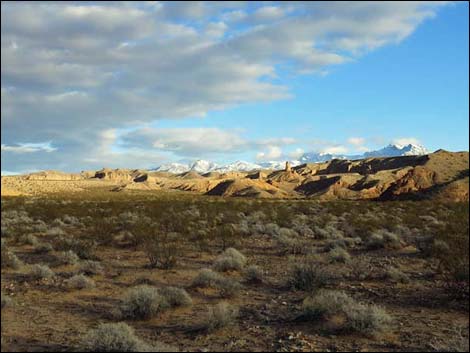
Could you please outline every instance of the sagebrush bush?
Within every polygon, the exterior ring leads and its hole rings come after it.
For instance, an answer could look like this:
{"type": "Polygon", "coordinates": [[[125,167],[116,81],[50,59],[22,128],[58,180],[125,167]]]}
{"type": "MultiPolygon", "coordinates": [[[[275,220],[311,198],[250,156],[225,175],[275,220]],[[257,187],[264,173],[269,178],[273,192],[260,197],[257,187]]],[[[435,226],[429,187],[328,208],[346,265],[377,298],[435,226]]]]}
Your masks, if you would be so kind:
{"type": "Polygon", "coordinates": [[[1,293],[1,307],[2,309],[7,307],[11,305],[12,303],[12,299],[8,296],[2,292],[1,293]]]}
{"type": "Polygon", "coordinates": [[[250,265],[252,266],[247,267],[245,271],[245,278],[247,282],[252,283],[261,283],[263,280],[263,274],[261,270],[258,266],[254,265],[250,265]]]}
{"type": "Polygon", "coordinates": [[[225,302],[221,302],[212,307],[210,307],[207,316],[204,326],[208,331],[212,331],[235,324],[238,314],[238,307],[232,306],[225,302]]]}
{"type": "Polygon", "coordinates": [[[237,295],[240,289],[240,284],[234,280],[223,276],[209,269],[202,269],[199,273],[194,279],[192,283],[192,287],[212,288],[217,289],[221,297],[228,298],[237,295]]]}
{"type": "Polygon", "coordinates": [[[88,275],[98,275],[103,273],[103,268],[100,262],[96,261],[88,260],[84,260],[80,265],[79,272],[88,275]]]}
{"type": "Polygon", "coordinates": [[[37,243],[34,247],[34,252],[37,254],[43,254],[51,252],[53,249],[52,245],[48,243],[37,243]]]}
{"type": "Polygon", "coordinates": [[[287,281],[291,288],[310,291],[319,289],[333,283],[338,279],[338,275],[336,274],[325,265],[309,259],[305,259],[292,265],[291,266],[287,281]]]}
{"type": "Polygon", "coordinates": [[[88,351],[93,352],[172,352],[176,351],[175,348],[162,344],[155,345],[151,346],[144,342],[136,336],[134,330],[124,322],[116,323],[101,324],[95,329],[90,330],[83,340],[83,348],[88,351]]]}
{"type": "Polygon", "coordinates": [[[233,248],[229,248],[214,261],[213,268],[217,271],[221,272],[232,271],[238,271],[243,269],[247,261],[245,256],[237,250],[233,248]]]}
{"type": "Polygon", "coordinates": [[[56,241],[56,249],[63,251],[72,251],[79,256],[80,259],[88,260],[92,260],[96,259],[94,252],[96,245],[94,241],[89,239],[89,240],[78,239],[71,237],[59,237],[56,241]]]}
{"type": "Polygon", "coordinates": [[[407,275],[397,268],[393,267],[389,267],[385,272],[385,276],[384,277],[393,281],[403,283],[409,283],[410,281],[409,277],[407,275]]]}
{"type": "Polygon", "coordinates": [[[345,263],[349,262],[351,257],[349,253],[344,249],[340,248],[334,248],[336,249],[331,250],[328,255],[330,262],[334,262],[345,263]]]}
{"type": "Polygon", "coordinates": [[[366,247],[370,250],[374,250],[384,248],[397,249],[401,247],[401,242],[398,236],[395,234],[385,230],[380,230],[371,234],[366,240],[366,247]]]}
{"type": "Polygon", "coordinates": [[[41,264],[36,264],[32,266],[31,266],[29,274],[34,279],[46,279],[51,278],[55,276],[55,274],[49,267],[49,266],[41,264]]]}
{"type": "Polygon", "coordinates": [[[7,268],[15,269],[15,270],[20,268],[23,266],[23,262],[12,252],[10,251],[5,247],[3,247],[1,251],[1,267],[2,269],[7,268]]]}
{"type": "Polygon", "coordinates": [[[96,286],[94,281],[90,278],[80,274],[81,275],[76,275],[72,277],[65,282],[68,289],[77,289],[79,290],[84,289],[90,289],[95,287],[96,286]]]}
{"type": "Polygon", "coordinates": [[[381,308],[374,305],[368,305],[356,302],[353,298],[349,297],[346,293],[342,292],[327,290],[322,290],[312,297],[308,297],[304,300],[302,308],[304,317],[311,320],[326,319],[339,315],[343,317],[345,321],[341,321],[341,325],[340,330],[357,332],[368,335],[373,335],[385,331],[389,326],[392,320],[390,316],[381,308]]]}
{"type": "Polygon", "coordinates": [[[123,300],[120,307],[120,311],[123,318],[136,319],[149,319],[155,316],[155,315],[169,306],[164,297],[162,296],[157,288],[145,285],[138,286],[129,290],[123,300]]]}
{"type": "Polygon", "coordinates": [[[27,245],[33,245],[33,246],[37,245],[38,241],[37,237],[31,234],[26,234],[24,235],[19,238],[20,243],[27,245]]]}
{"type": "Polygon", "coordinates": [[[65,265],[74,265],[78,263],[80,259],[77,254],[76,255],[73,251],[69,250],[70,251],[64,251],[57,254],[57,259],[60,264],[65,265]]]}
{"type": "Polygon", "coordinates": [[[160,294],[164,299],[164,300],[168,306],[173,307],[184,306],[188,306],[192,305],[192,300],[188,293],[184,289],[175,287],[168,286],[170,287],[163,287],[158,290],[160,294]]]}

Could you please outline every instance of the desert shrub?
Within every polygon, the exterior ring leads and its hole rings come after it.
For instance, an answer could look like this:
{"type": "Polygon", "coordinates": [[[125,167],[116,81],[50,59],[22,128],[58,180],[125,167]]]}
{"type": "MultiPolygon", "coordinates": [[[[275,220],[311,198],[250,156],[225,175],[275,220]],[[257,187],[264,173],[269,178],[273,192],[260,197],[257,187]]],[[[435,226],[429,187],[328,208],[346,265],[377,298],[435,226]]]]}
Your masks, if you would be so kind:
{"type": "Polygon", "coordinates": [[[93,235],[93,239],[97,241],[100,245],[109,245],[113,243],[116,230],[116,226],[109,217],[105,218],[101,218],[95,219],[90,228],[93,235]]]}
{"type": "Polygon", "coordinates": [[[458,203],[452,206],[452,212],[447,212],[446,217],[446,222],[443,222],[438,231],[434,241],[432,255],[436,257],[439,261],[439,267],[444,278],[446,287],[451,296],[461,299],[468,299],[470,293],[469,272],[470,265],[469,258],[469,217],[468,202],[466,203],[458,203]]]}
{"type": "Polygon", "coordinates": [[[86,289],[90,289],[95,287],[95,282],[90,278],[80,274],[81,275],[76,275],[67,280],[66,283],[67,288],[72,289],[79,289],[77,290],[86,289]]]}
{"type": "Polygon", "coordinates": [[[146,231],[146,233],[137,234],[138,237],[143,250],[146,254],[148,258],[150,267],[155,268],[170,269],[176,266],[178,259],[181,255],[182,250],[180,237],[179,233],[162,231],[149,227],[146,231]]]}
{"type": "Polygon", "coordinates": [[[192,287],[211,288],[217,289],[222,297],[227,298],[235,296],[238,292],[240,288],[239,283],[232,279],[223,276],[209,269],[202,269],[199,273],[194,279],[192,283],[192,287]]]}
{"type": "Polygon", "coordinates": [[[168,306],[173,307],[184,306],[188,306],[192,305],[192,300],[188,293],[184,289],[175,287],[168,286],[170,287],[164,287],[159,289],[159,293],[164,299],[168,306]]]}
{"type": "Polygon", "coordinates": [[[49,236],[61,236],[65,235],[65,233],[63,229],[59,227],[54,227],[47,230],[46,233],[49,236]]]}
{"type": "Polygon", "coordinates": [[[19,238],[20,243],[28,245],[33,245],[33,246],[37,245],[38,241],[37,237],[31,234],[26,234],[24,235],[19,238]]]}
{"type": "Polygon", "coordinates": [[[277,224],[273,223],[269,223],[265,225],[265,230],[264,228],[265,233],[273,237],[275,237],[279,236],[280,232],[280,228],[277,224]]]}
{"type": "Polygon", "coordinates": [[[323,248],[325,252],[328,252],[334,249],[347,249],[348,247],[347,242],[345,239],[341,238],[342,239],[333,239],[327,240],[323,248]]]}
{"type": "Polygon", "coordinates": [[[80,259],[79,259],[78,255],[73,252],[74,251],[68,250],[70,251],[64,251],[57,254],[57,259],[60,264],[67,265],[74,265],[78,263],[80,259]]]}
{"type": "Polygon", "coordinates": [[[11,305],[12,304],[12,300],[9,296],[5,295],[2,291],[1,296],[1,309],[5,308],[11,305]]]}
{"type": "Polygon", "coordinates": [[[135,334],[134,330],[124,322],[117,323],[101,324],[95,329],[90,330],[84,338],[83,341],[83,347],[86,351],[95,352],[171,352],[176,351],[174,348],[161,344],[150,346],[138,338],[135,334]]]}
{"type": "Polygon", "coordinates": [[[366,243],[366,247],[370,250],[374,250],[384,248],[396,249],[400,248],[401,244],[399,237],[395,234],[385,230],[380,230],[371,234],[369,238],[367,238],[366,243]]]}
{"type": "Polygon", "coordinates": [[[289,286],[294,289],[312,291],[317,290],[335,282],[339,277],[334,273],[325,265],[310,259],[305,259],[291,265],[288,281],[289,286]]]}
{"type": "Polygon", "coordinates": [[[39,243],[34,246],[34,252],[37,254],[43,254],[51,252],[53,249],[52,245],[48,243],[39,243]]]}
{"type": "Polygon", "coordinates": [[[162,310],[168,308],[168,304],[163,296],[159,292],[157,288],[144,285],[138,286],[129,290],[121,303],[120,310],[122,317],[132,319],[149,319],[153,317],[162,310]]]}
{"type": "Polygon", "coordinates": [[[40,264],[36,264],[32,266],[31,266],[29,274],[34,279],[46,279],[51,278],[55,276],[55,273],[48,267],[50,266],[40,264]]]}
{"type": "Polygon", "coordinates": [[[239,233],[236,232],[236,223],[226,223],[231,220],[228,216],[223,216],[225,217],[221,217],[220,221],[216,221],[212,228],[212,233],[211,237],[220,244],[222,251],[225,251],[227,248],[235,246],[238,242],[239,238],[239,233]]]}
{"type": "Polygon", "coordinates": [[[238,314],[238,308],[232,306],[225,302],[221,302],[210,308],[208,312],[206,320],[204,326],[208,331],[212,331],[235,324],[238,314]]]}
{"type": "Polygon", "coordinates": [[[310,249],[305,242],[295,237],[287,236],[282,233],[275,238],[277,243],[277,245],[280,249],[282,253],[287,254],[292,254],[294,255],[307,253],[310,249]]]}
{"type": "Polygon", "coordinates": [[[223,276],[209,269],[204,269],[200,270],[197,276],[193,279],[192,284],[193,287],[213,287],[217,286],[217,283],[224,280],[223,276]]]}
{"type": "Polygon", "coordinates": [[[63,251],[73,251],[77,255],[78,255],[80,259],[88,260],[92,260],[96,259],[94,252],[95,246],[96,248],[96,243],[92,240],[77,239],[72,237],[59,237],[56,242],[56,249],[63,251]]]}
{"type": "Polygon", "coordinates": [[[368,305],[356,302],[353,298],[349,297],[346,293],[342,292],[327,290],[321,290],[313,297],[308,297],[304,300],[302,308],[304,317],[311,320],[326,319],[340,315],[345,319],[341,324],[341,329],[345,331],[350,331],[357,332],[368,335],[372,335],[386,330],[393,319],[381,308],[374,305],[368,305]]]}
{"type": "Polygon", "coordinates": [[[86,260],[80,264],[79,272],[84,274],[87,275],[97,275],[102,274],[104,270],[102,266],[98,261],[86,260]]]}
{"type": "Polygon", "coordinates": [[[341,248],[336,248],[332,250],[328,254],[330,262],[334,262],[345,263],[349,262],[351,257],[347,251],[341,248]]]}
{"type": "Polygon", "coordinates": [[[233,270],[237,271],[243,269],[246,263],[246,257],[237,250],[233,248],[229,248],[224,251],[224,253],[218,257],[212,267],[217,271],[222,272],[233,270]]]}
{"type": "Polygon", "coordinates": [[[258,283],[262,282],[263,278],[263,274],[261,270],[258,266],[254,265],[250,265],[245,271],[245,278],[247,282],[252,283],[258,283]]]}
{"type": "Polygon", "coordinates": [[[469,327],[455,325],[452,329],[452,333],[451,331],[452,336],[444,341],[439,341],[433,340],[435,341],[430,344],[434,351],[439,352],[469,352],[469,336],[468,338],[469,327]]]}
{"type": "Polygon", "coordinates": [[[7,268],[15,269],[15,270],[20,268],[23,266],[23,262],[12,252],[7,249],[5,245],[1,251],[1,267],[2,269],[7,268]]]}
{"type": "Polygon", "coordinates": [[[389,267],[386,271],[384,277],[391,280],[395,282],[405,283],[409,283],[410,281],[409,277],[407,275],[397,268],[393,267],[389,267]]]}

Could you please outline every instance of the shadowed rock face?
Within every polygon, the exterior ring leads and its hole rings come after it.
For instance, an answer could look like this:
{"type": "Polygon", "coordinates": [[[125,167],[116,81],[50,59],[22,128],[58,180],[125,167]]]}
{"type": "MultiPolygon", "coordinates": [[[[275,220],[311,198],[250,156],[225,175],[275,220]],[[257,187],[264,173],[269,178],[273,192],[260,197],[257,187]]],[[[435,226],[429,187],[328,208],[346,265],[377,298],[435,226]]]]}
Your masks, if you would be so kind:
{"type": "Polygon", "coordinates": [[[21,176],[2,177],[2,195],[16,195],[45,193],[72,189],[77,191],[88,190],[92,187],[103,186],[115,191],[171,189],[224,197],[287,198],[317,198],[323,200],[346,199],[370,199],[385,200],[408,199],[425,199],[434,198],[451,201],[466,201],[469,197],[469,152],[449,152],[440,150],[428,155],[381,158],[371,158],[359,160],[333,160],[321,163],[310,163],[292,167],[288,163],[284,169],[276,171],[214,173],[200,174],[194,171],[178,174],[122,169],[104,169],[94,172],[83,172],[79,174],[70,174],[53,171],[47,171],[21,176]]]}

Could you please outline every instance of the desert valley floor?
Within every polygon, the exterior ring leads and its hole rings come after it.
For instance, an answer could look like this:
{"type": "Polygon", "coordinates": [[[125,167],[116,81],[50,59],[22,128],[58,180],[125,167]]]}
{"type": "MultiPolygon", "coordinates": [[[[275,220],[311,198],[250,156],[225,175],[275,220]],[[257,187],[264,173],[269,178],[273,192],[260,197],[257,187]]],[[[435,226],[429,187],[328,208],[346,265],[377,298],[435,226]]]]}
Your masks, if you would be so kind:
{"type": "Polygon", "coordinates": [[[2,177],[2,210],[1,227],[2,249],[2,351],[176,351],[468,351],[469,311],[468,273],[469,255],[468,153],[456,154],[439,152],[429,157],[378,159],[356,162],[335,161],[321,166],[306,165],[283,171],[260,172],[226,176],[179,175],[175,176],[136,171],[108,170],[78,175],[45,172],[18,177],[2,177]]]}

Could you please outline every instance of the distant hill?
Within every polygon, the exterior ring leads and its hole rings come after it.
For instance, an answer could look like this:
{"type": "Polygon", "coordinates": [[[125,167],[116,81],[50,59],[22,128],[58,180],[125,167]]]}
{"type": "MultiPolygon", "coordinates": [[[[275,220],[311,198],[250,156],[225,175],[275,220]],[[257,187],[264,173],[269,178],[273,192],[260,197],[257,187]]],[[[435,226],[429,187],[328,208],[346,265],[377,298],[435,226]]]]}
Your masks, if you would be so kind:
{"type": "Polygon", "coordinates": [[[206,161],[198,161],[192,164],[190,169],[177,174],[162,170],[154,171],[123,169],[104,169],[94,172],[89,171],[78,174],[69,174],[56,171],[45,171],[19,176],[2,176],[2,195],[30,195],[69,191],[78,192],[102,189],[124,192],[131,190],[157,191],[162,190],[176,190],[225,197],[280,198],[312,198],[322,200],[334,200],[338,199],[359,200],[363,199],[378,200],[414,200],[435,199],[445,201],[469,201],[469,152],[450,152],[441,150],[428,154],[410,155],[424,151],[408,146],[401,148],[388,146],[384,150],[388,153],[401,155],[385,157],[371,157],[359,159],[334,159],[323,162],[307,163],[286,166],[273,170],[262,168],[256,171],[255,165],[245,162],[238,162],[222,167],[206,161]],[[203,172],[207,169],[213,169],[208,172],[203,172]]]}

